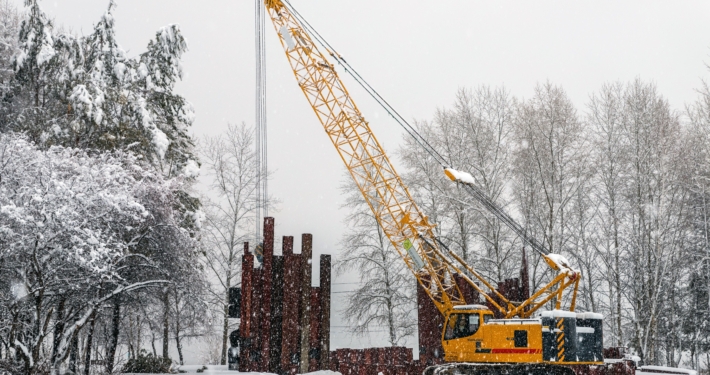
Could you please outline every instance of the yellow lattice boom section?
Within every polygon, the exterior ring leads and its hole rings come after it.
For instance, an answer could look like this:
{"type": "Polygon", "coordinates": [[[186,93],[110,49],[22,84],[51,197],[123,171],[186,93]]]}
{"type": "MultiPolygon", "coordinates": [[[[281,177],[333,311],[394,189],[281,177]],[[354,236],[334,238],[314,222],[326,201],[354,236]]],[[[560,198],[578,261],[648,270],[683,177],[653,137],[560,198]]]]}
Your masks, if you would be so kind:
{"type": "Polygon", "coordinates": [[[298,83],[308,101],[390,242],[430,296],[442,314],[454,306],[466,303],[452,276],[453,268],[444,259],[433,234],[433,226],[418,207],[361,113],[353,101],[333,66],[319,50],[305,30],[280,0],[265,0],[266,7],[298,83]]]}

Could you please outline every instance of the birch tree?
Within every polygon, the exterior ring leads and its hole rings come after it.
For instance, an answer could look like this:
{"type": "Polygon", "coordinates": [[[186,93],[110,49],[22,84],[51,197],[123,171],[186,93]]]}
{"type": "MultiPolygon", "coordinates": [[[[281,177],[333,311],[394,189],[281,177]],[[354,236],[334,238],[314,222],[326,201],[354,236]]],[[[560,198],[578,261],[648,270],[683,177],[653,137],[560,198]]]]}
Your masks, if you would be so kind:
{"type": "MultiPolygon", "coordinates": [[[[576,195],[587,174],[583,169],[584,145],[583,127],[576,110],[565,92],[561,87],[547,83],[536,85],[534,97],[519,104],[515,119],[515,155],[513,163],[515,182],[515,190],[526,228],[552,253],[564,253],[571,249],[565,223],[568,218],[570,202],[576,195]]],[[[533,290],[542,276],[547,272],[547,267],[543,267],[543,273],[537,268],[539,262],[536,262],[533,271],[533,290]]]]}
{"type": "MultiPolygon", "coordinates": [[[[438,109],[432,122],[421,122],[417,124],[424,137],[456,168],[470,172],[479,187],[487,196],[501,205],[506,206],[506,185],[511,173],[510,169],[512,128],[515,102],[505,88],[493,88],[482,86],[475,89],[459,89],[452,108],[438,109]]],[[[438,226],[439,236],[451,244],[451,248],[459,252],[464,260],[476,266],[487,276],[495,280],[502,280],[519,257],[519,252],[513,251],[515,238],[511,237],[506,227],[456,185],[444,177],[441,166],[428,159],[426,153],[409,139],[405,137],[405,145],[399,152],[408,168],[405,179],[417,198],[424,202],[422,208],[438,226]]]]}
{"type": "Polygon", "coordinates": [[[593,193],[597,201],[601,206],[597,214],[598,230],[603,240],[598,243],[596,248],[604,262],[609,303],[606,323],[609,328],[614,344],[620,346],[625,344],[624,331],[622,323],[622,307],[624,296],[624,282],[622,282],[622,261],[625,257],[621,225],[625,220],[626,207],[622,189],[624,185],[623,174],[625,167],[625,139],[622,135],[623,118],[625,111],[624,85],[620,83],[603,85],[599,92],[591,95],[587,119],[593,133],[594,162],[597,166],[594,182],[597,182],[597,187],[593,193]]]}
{"type": "Polygon", "coordinates": [[[343,207],[349,210],[345,222],[348,229],[341,242],[342,250],[335,265],[337,272],[357,271],[360,278],[360,285],[349,294],[347,302],[342,311],[353,333],[360,336],[366,335],[374,328],[383,328],[386,334],[387,342],[391,346],[403,346],[407,337],[414,335],[416,327],[416,319],[413,313],[416,309],[416,291],[412,282],[412,277],[404,262],[390,243],[354,181],[348,175],[340,190],[347,197],[343,207]]]}
{"type": "Polygon", "coordinates": [[[203,163],[203,169],[210,180],[210,191],[214,196],[210,199],[204,199],[206,216],[203,238],[203,257],[206,268],[210,270],[216,282],[211,289],[213,301],[219,312],[222,320],[221,341],[221,364],[225,364],[227,352],[230,327],[228,318],[229,288],[240,285],[241,269],[241,258],[244,241],[253,240],[254,215],[257,208],[254,191],[256,187],[257,175],[256,157],[254,151],[254,130],[243,123],[240,125],[228,125],[226,132],[214,137],[206,137],[200,147],[203,163]]]}

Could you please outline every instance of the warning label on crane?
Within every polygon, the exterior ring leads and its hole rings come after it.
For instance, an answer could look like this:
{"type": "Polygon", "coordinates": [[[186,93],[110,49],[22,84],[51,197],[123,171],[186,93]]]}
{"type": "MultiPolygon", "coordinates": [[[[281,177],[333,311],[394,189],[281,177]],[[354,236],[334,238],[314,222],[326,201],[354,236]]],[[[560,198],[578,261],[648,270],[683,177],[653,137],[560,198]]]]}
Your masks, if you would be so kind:
{"type": "Polygon", "coordinates": [[[407,252],[410,258],[414,263],[416,267],[416,271],[424,267],[424,263],[420,256],[417,252],[415,248],[409,239],[406,239],[403,243],[403,247],[407,252]]]}

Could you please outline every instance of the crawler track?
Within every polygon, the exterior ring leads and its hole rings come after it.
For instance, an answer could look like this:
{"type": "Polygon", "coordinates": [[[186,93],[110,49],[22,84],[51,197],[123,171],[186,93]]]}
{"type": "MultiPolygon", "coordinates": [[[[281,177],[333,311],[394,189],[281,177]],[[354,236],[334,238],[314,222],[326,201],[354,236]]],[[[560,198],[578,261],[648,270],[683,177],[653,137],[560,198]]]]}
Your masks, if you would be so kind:
{"type": "Polygon", "coordinates": [[[428,367],[422,375],[576,375],[571,368],[563,366],[546,364],[484,364],[462,363],[451,363],[428,367]]]}

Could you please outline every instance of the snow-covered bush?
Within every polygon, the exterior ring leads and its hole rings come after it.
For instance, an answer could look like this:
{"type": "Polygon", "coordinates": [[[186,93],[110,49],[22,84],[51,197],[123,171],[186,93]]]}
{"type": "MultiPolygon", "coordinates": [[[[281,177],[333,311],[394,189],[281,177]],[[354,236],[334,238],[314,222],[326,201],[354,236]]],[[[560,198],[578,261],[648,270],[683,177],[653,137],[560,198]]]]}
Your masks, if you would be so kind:
{"type": "Polygon", "coordinates": [[[30,373],[44,361],[61,362],[68,355],[70,342],[75,333],[82,328],[102,305],[128,292],[152,286],[161,286],[190,273],[193,240],[185,229],[180,228],[181,214],[175,210],[178,193],[184,188],[182,178],[166,179],[153,169],[141,167],[135,155],[122,152],[91,153],[84,150],[54,146],[46,150],[41,149],[22,136],[9,133],[0,135],[0,340],[9,345],[9,350],[24,362],[25,372],[30,373]],[[51,357],[43,357],[39,349],[51,332],[54,338],[51,357]]]}

